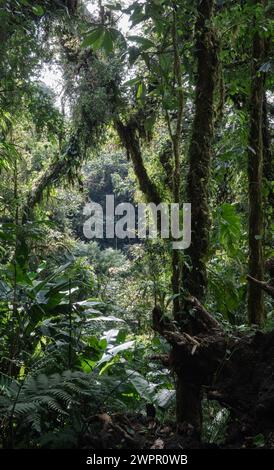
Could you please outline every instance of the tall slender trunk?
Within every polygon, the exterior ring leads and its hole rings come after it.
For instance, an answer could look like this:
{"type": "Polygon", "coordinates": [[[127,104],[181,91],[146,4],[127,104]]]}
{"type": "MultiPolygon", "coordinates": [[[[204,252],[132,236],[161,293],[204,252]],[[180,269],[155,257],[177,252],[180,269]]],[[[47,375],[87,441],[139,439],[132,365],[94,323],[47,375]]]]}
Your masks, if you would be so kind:
{"type": "MultiPolygon", "coordinates": [[[[184,97],[182,77],[182,73],[181,60],[179,50],[177,32],[177,18],[175,8],[173,10],[172,38],[174,53],[174,82],[177,86],[177,92],[178,112],[175,133],[173,134],[169,123],[170,136],[172,144],[174,160],[174,166],[172,190],[173,194],[173,202],[180,205],[180,163],[181,151],[182,127],[184,103],[184,97]]],[[[172,255],[172,287],[174,299],[173,300],[173,315],[176,321],[180,319],[181,311],[181,303],[180,299],[181,293],[181,259],[179,251],[173,248],[172,255]]]]}
{"type": "MultiPolygon", "coordinates": [[[[9,376],[16,376],[17,368],[14,361],[18,352],[19,333],[18,316],[18,304],[17,299],[18,295],[17,274],[17,257],[18,249],[20,242],[17,230],[19,223],[19,212],[18,189],[18,163],[16,158],[14,159],[13,180],[14,185],[13,190],[13,195],[15,207],[14,216],[14,224],[16,229],[15,238],[15,248],[13,262],[14,271],[13,294],[13,298],[11,314],[11,330],[12,332],[10,346],[10,357],[9,376]]],[[[12,130],[11,132],[11,141],[12,139],[12,130]]]]}
{"type": "Polygon", "coordinates": [[[272,234],[271,225],[273,220],[274,202],[274,189],[272,183],[274,179],[274,160],[273,155],[271,151],[271,144],[270,125],[268,117],[267,101],[266,94],[264,94],[263,109],[263,126],[262,130],[263,146],[263,183],[265,184],[266,188],[264,200],[264,241],[266,250],[268,246],[271,250],[272,244],[272,234]]]}
{"type": "MultiPolygon", "coordinates": [[[[186,189],[188,202],[192,203],[192,233],[191,246],[187,252],[191,260],[191,268],[184,267],[183,276],[183,284],[190,294],[201,300],[204,296],[207,282],[206,277],[206,260],[209,244],[209,230],[208,185],[210,173],[211,153],[211,148],[214,132],[214,94],[217,78],[218,63],[216,39],[212,24],[212,20],[214,8],[214,0],[197,1],[196,41],[197,67],[197,78],[195,102],[195,112],[189,154],[189,170],[186,189]]],[[[185,422],[191,425],[199,435],[202,427],[201,394],[200,388],[189,385],[186,380],[184,370],[178,375],[177,386],[177,423],[179,428],[185,422]]]]}
{"type": "Polygon", "coordinates": [[[187,252],[191,260],[191,268],[184,267],[184,286],[191,294],[201,300],[204,296],[207,283],[206,266],[206,259],[208,254],[210,218],[208,203],[208,185],[210,173],[211,153],[211,147],[214,134],[214,92],[216,87],[218,64],[216,36],[212,24],[214,5],[214,0],[198,1],[198,14],[196,26],[197,76],[195,103],[195,113],[189,153],[189,169],[186,192],[188,201],[192,203],[192,233],[191,246],[187,252]]]}
{"type": "MultiPolygon", "coordinates": [[[[259,72],[259,70],[264,60],[265,51],[264,44],[264,39],[260,37],[258,31],[255,31],[253,41],[253,52],[250,105],[250,125],[249,142],[248,165],[249,195],[249,275],[262,282],[264,273],[263,252],[263,235],[264,231],[263,208],[262,177],[263,173],[263,115],[264,85],[265,79],[264,74],[259,72]]],[[[265,318],[263,298],[263,290],[258,287],[255,283],[249,283],[248,288],[248,317],[251,324],[262,325],[265,318]]]]}

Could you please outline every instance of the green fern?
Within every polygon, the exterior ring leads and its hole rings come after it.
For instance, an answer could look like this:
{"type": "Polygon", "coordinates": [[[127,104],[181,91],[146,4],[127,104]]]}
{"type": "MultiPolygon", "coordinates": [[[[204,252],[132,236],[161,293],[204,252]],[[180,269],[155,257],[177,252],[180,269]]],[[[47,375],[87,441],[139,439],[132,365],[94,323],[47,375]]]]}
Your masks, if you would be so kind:
{"type": "Polygon", "coordinates": [[[15,416],[21,416],[27,414],[29,414],[37,410],[37,405],[36,407],[35,403],[17,403],[13,406],[14,405],[10,405],[7,409],[8,414],[12,414],[11,413],[15,416]]]}
{"type": "Polygon", "coordinates": [[[28,376],[26,380],[20,384],[14,380],[8,380],[1,375],[0,402],[0,418],[17,419],[27,416],[26,423],[30,423],[37,432],[41,428],[40,417],[43,413],[46,414],[48,410],[53,411],[58,416],[68,417],[70,408],[80,405],[77,397],[82,395],[91,396],[90,377],[81,372],[64,371],[62,374],[56,373],[49,376],[42,374],[28,376]]]}
{"type": "Polygon", "coordinates": [[[8,436],[11,428],[19,436],[23,436],[27,443],[34,442],[46,447],[48,441],[49,446],[67,446],[69,442],[75,446],[83,431],[87,433],[87,418],[94,413],[96,413],[105,396],[109,397],[114,407],[114,397],[109,394],[109,386],[115,386],[113,378],[105,376],[100,378],[100,382],[93,374],[87,374],[81,371],[75,371],[67,370],[49,375],[39,372],[39,368],[35,367],[24,380],[20,381],[6,377],[0,375],[0,419],[4,432],[8,436]]]}

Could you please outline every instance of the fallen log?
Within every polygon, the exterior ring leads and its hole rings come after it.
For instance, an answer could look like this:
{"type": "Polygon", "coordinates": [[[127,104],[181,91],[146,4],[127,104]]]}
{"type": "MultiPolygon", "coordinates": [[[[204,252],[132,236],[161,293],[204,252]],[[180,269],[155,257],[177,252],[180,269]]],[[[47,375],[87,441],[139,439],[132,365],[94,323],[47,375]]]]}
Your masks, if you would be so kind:
{"type": "Polygon", "coordinates": [[[215,400],[225,407],[230,410],[230,427],[237,438],[243,441],[249,436],[264,433],[268,434],[274,432],[274,331],[267,333],[256,331],[246,334],[236,332],[227,334],[221,326],[200,303],[197,299],[189,297],[188,301],[193,309],[188,321],[179,325],[163,316],[158,306],[153,312],[153,327],[159,333],[170,343],[169,367],[175,373],[177,378],[176,395],[178,415],[183,411],[186,423],[179,423],[179,428],[184,429],[186,424],[192,426],[197,437],[201,436],[202,416],[201,404],[202,396],[206,395],[208,399],[215,400]]]}

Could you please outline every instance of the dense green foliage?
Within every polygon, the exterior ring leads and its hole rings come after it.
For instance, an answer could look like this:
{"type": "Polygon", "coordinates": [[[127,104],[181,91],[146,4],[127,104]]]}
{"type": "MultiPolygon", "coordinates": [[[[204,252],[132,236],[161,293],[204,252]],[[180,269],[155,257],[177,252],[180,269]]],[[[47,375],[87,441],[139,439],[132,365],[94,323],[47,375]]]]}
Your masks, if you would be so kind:
{"type": "MultiPolygon", "coordinates": [[[[178,321],[175,309],[180,309],[182,325],[192,313],[183,307],[189,284],[183,283],[195,270],[193,256],[186,250],[175,255],[169,240],[86,240],[83,234],[83,206],[89,199],[104,205],[105,194],[114,194],[117,202],[183,202],[189,194],[190,147],[193,142],[193,124],[197,110],[197,8],[201,2],[182,0],[149,0],[141,2],[109,2],[0,0],[0,410],[0,447],[85,447],[100,425],[92,418],[101,413],[129,412],[145,415],[147,404],[154,404],[159,422],[175,422],[175,373],[156,358],[171,351],[168,342],[152,330],[151,311],[158,304],[168,318],[178,321]],[[52,67],[51,75],[61,74],[62,93],[47,86],[42,79],[47,67],[52,67]],[[181,272],[177,284],[173,281],[176,270],[181,272]],[[124,32],[125,17],[128,31],[124,32]]],[[[204,25],[214,37],[218,62],[213,79],[212,115],[208,177],[204,187],[208,242],[201,256],[206,275],[203,303],[223,327],[229,338],[245,330],[249,335],[260,326],[264,332],[273,329],[273,305],[269,296],[264,297],[264,313],[256,326],[250,323],[247,312],[249,239],[248,156],[256,152],[250,145],[249,137],[252,78],[250,69],[254,33],[265,42],[265,54],[257,72],[263,79],[264,144],[261,186],[264,210],[263,233],[258,233],[263,249],[264,261],[273,258],[272,236],[273,174],[270,139],[273,115],[270,2],[217,0],[212,20],[204,25]]],[[[203,437],[210,442],[221,442],[230,413],[205,399],[203,437]]],[[[271,277],[265,268],[264,280],[271,277]]],[[[204,173],[199,184],[203,185],[204,173]]]]}

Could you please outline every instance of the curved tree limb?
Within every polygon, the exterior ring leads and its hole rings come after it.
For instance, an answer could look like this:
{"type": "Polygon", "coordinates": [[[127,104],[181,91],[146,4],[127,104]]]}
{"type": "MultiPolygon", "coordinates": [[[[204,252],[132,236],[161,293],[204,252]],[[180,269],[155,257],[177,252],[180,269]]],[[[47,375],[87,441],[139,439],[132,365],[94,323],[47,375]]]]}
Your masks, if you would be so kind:
{"type": "Polygon", "coordinates": [[[253,277],[249,275],[247,275],[247,280],[248,280],[267,293],[273,298],[274,298],[274,286],[271,285],[266,282],[258,280],[253,277]]]}
{"type": "Polygon", "coordinates": [[[159,193],[156,187],[150,178],[145,167],[142,156],[139,140],[136,134],[136,127],[132,120],[125,125],[120,119],[117,119],[114,124],[121,141],[130,157],[133,164],[135,174],[138,180],[139,186],[141,190],[144,194],[148,202],[151,202],[157,205],[161,203],[161,198],[159,193]]]}
{"type": "Polygon", "coordinates": [[[65,160],[59,160],[52,163],[48,169],[37,179],[34,186],[28,194],[26,203],[23,207],[22,212],[22,222],[24,223],[32,217],[32,213],[36,205],[41,202],[44,190],[49,187],[66,173],[67,163],[65,160]]]}
{"type": "Polygon", "coordinates": [[[22,223],[25,223],[32,218],[32,214],[35,206],[41,202],[44,191],[70,172],[73,166],[76,166],[80,159],[80,150],[77,135],[73,134],[70,138],[68,146],[64,154],[59,159],[52,161],[47,170],[38,177],[32,188],[27,196],[27,200],[22,209],[22,223]]]}

